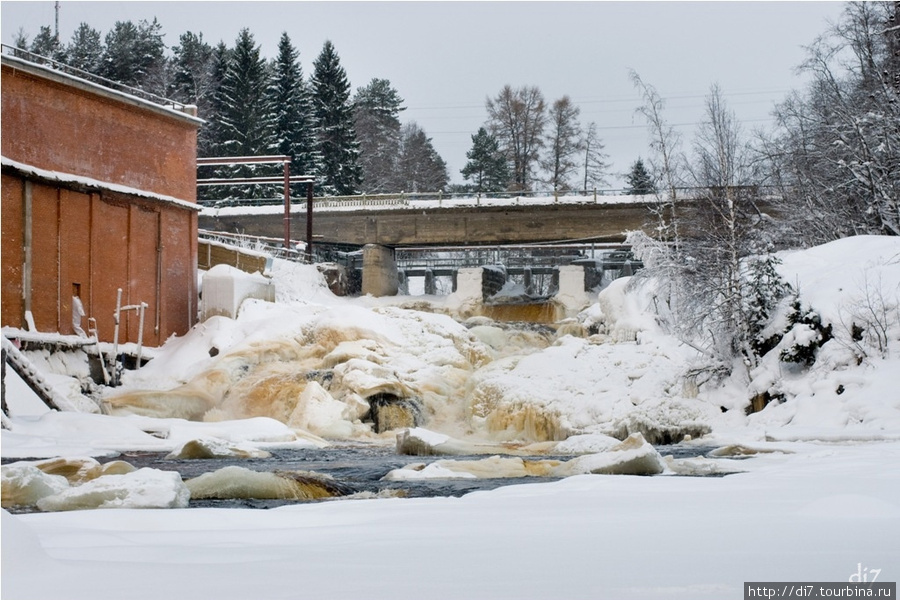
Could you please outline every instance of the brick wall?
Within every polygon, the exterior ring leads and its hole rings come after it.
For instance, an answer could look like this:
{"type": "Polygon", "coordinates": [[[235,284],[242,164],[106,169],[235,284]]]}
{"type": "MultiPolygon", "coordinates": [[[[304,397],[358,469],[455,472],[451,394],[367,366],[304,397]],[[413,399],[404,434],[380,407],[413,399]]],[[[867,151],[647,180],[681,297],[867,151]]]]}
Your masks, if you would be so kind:
{"type": "MultiPolygon", "coordinates": [[[[80,284],[82,302],[88,316],[96,317],[101,340],[112,341],[117,288],[123,289],[122,305],[146,302],[143,343],[158,346],[172,334],[184,334],[197,320],[197,213],[193,204],[196,192],[196,133],[201,121],[75,80],[67,83],[65,74],[44,74],[39,67],[8,63],[4,56],[2,70],[2,216],[2,296],[0,302],[2,325],[26,327],[25,310],[31,310],[38,330],[72,335],[72,283],[80,284]]],[[[120,341],[137,341],[139,323],[136,312],[130,312],[120,323],[120,341]]],[[[88,329],[87,316],[81,326],[88,329]]]]}
{"type": "Polygon", "coordinates": [[[30,65],[20,66],[5,60],[2,69],[2,156],[48,170],[80,175],[191,201],[196,201],[196,139],[199,122],[160,107],[156,108],[142,101],[130,102],[128,96],[104,92],[104,88],[81,83],[54,72],[46,74],[36,67],[30,72],[25,70],[30,65]]]}

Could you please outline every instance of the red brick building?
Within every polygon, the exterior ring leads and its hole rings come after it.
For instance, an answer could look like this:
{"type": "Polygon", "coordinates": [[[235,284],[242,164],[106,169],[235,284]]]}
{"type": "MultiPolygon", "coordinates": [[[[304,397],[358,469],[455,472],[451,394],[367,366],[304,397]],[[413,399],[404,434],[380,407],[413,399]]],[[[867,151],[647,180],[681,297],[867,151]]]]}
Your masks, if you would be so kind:
{"type": "MultiPolygon", "coordinates": [[[[197,320],[196,138],[201,121],[184,106],[181,111],[16,57],[3,55],[0,78],[2,117],[2,222],[2,294],[0,300],[2,325],[26,329],[26,313],[32,314],[37,331],[72,334],[73,289],[78,289],[86,316],[81,325],[87,330],[87,316],[96,318],[101,340],[112,341],[117,289],[123,289],[122,305],[146,302],[143,343],[158,346],[172,334],[184,334],[197,320]]],[[[131,310],[120,324],[120,341],[137,341],[138,315],[131,310]]]]}

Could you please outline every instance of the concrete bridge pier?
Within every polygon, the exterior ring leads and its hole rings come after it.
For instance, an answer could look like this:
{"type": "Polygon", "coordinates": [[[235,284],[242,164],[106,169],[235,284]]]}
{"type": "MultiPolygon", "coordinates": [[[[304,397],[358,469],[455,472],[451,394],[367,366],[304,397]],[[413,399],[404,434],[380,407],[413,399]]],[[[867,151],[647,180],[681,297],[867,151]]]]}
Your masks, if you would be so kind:
{"type": "Polygon", "coordinates": [[[426,269],[424,277],[424,291],[425,295],[436,295],[437,292],[434,273],[432,269],[426,269]]]}
{"type": "Polygon", "coordinates": [[[400,285],[400,277],[395,259],[394,250],[388,247],[374,244],[368,244],[363,247],[362,287],[361,292],[364,295],[370,294],[377,297],[397,295],[400,285]]]}
{"type": "Polygon", "coordinates": [[[523,272],[523,282],[526,295],[534,295],[535,292],[533,278],[533,272],[530,267],[526,267],[523,272]]]}

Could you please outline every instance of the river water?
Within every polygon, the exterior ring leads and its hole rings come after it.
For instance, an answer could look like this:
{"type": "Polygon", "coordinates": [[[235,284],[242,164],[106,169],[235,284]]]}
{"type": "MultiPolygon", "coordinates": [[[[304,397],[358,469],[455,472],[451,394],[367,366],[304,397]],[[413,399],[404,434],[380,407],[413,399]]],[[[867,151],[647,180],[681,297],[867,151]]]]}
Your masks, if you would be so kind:
{"type": "MultiPolygon", "coordinates": [[[[271,450],[272,457],[261,459],[167,459],[165,453],[130,452],[100,460],[124,460],[138,468],[147,467],[162,470],[178,472],[185,480],[230,466],[237,466],[256,471],[299,471],[319,473],[332,477],[337,488],[346,496],[363,492],[404,497],[461,496],[474,491],[489,490],[508,485],[554,481],[555,477],[531,477],[426,479],[399,481],[382,481],[383,477],[390,471],[415,463],[429,463],[442,459],[465,460],[480,460],[487,456],[414,456],[398,455],[393,446],[384,446],[346,443],[333,445],[325,448],[271,450]]],[[[316,500],[226,499],[191,499],[190,507],[268,508],[301,502],[312,502],[316,500]]],[[[661,455],[685,458],[705,455],[712,447],[683,444],[656,447],[661,455]]],[[[519,457],[525,460],[569,460],[575,456],[557,456],[538,455],[530,457],[519,457]]]]}

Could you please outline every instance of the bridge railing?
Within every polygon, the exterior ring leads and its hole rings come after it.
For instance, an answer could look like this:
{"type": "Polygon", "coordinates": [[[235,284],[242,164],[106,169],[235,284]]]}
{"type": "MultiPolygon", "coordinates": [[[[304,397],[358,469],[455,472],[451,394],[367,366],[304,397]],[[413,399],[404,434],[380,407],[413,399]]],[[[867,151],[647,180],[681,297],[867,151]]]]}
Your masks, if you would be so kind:
{"type": "Polygon", "coordinates": [[[625,244],[569,244],[567,245],[524,245],[469,247],[407,248],[395,250],[395,260],[399,270],[421,270],[428,269],[436,271],[491,265],[499,265],[509,269],[547,269],[577,263],[581,261],[600,261],[607,266],[622,265],[630,263],[638,269],[642,264],[633,257],[630,246],[625,244]]]}

